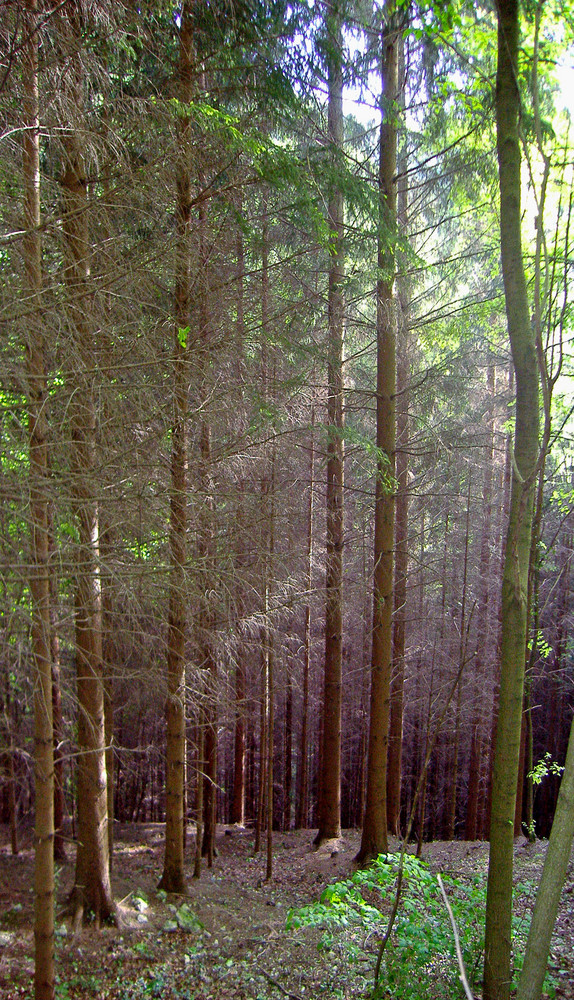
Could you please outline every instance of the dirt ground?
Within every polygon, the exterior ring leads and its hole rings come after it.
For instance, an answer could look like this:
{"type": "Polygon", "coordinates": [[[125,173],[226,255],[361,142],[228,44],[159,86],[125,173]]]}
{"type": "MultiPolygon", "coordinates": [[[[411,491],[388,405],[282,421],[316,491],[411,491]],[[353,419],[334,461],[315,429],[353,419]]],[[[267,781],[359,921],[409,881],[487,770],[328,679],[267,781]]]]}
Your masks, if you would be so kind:
{"type": "MultiPolygon", "coordinates": [[[[151,823],[117,829],[113,879],[114,895],[121,905],[124,927],[86,928],[74,936],[62,914],[74,878],[73,857],[57,868],[57,997],[61,1000],[134,1000],[150,997],[162,1000],[305,1000],[318,997],[351,1000],[370,995],[377,940],[365,941],[363,953],[350,965],[343,941],[320,950],[320,929],[285,930],[288,910],[317,900],[325,885],[349,877],[355,869],[353,860],[359,845],[359,833],[347,830],[342,840],[314,851],[311,830],[274,835],[274,876],[266,883],[264,855],[253,857],[253,832],[234,828],[218,828],[217,858],[211,870],[204,868],[200,880],[189,879],[188,897],[168,897],[156,891],[163,860],[163,826],[151,823]]],[[[0,829],[0,999],[32,998],[33,956],[33,856],[29,842],[15,858],[9,853],[6,832],[0,829]]],[[[551,960],[558,997],[574,1000],[574,872],[571,867],[563,894],[551,960]]],[[[486,872],[488,845],[456,841],[426,844],[423,855],[433,871],[460,875],[486,872]]],[[[541,869],[546,844],[520,842],[516,845],[516,878],[534,886],[541,869]]],[[[533,900],[526,896],[518,900],[518,919],[526,918],[533,900]]],[[[190,830],[190,856],[194,832],[190,830]]]]}

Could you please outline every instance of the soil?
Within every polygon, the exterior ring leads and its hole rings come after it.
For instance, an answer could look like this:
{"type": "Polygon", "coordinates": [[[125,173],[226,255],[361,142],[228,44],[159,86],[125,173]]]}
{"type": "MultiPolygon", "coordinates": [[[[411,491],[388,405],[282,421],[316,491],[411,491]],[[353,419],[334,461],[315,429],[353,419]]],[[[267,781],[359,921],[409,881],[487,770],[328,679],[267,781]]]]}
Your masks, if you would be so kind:
{"type": "MultiPolygon", "coordinates": [[[[353,860],[359,845],[359,833],[347,830],[341,840],[312,849],[313,830],[274,835],[274,873],[271,881],[265,881],[265,856],[253,856],[253,832],[239,828],[218,827],[217,858],[212,869],[203,868],[200,880],[193,880],[190,860],[187,897],[168,897],[156,891],[163,862],[163,825],[144,824],[117,828],[113,878],[114,893],[121,906],[123,927],[84,928],[74,935],[63,913],[74,875],[72,846],[69,860],[57,867],[57,997],[61,1000],[134,1000],[148,997],[169,1000],[299,1000],[318,997],[349,1000],[370,996],[378,934],[365,935],[351,963],[343,929],[326,947],[321,947],[322,928],[285,929],[289,910],[317,901],[325,885],[348,878],[356,870],[353,860]]],[[[6,832],[0,828],[0,1000],[33,997],[33,855],[30,843],[16,856],[10,855],[6,832]]],[[[571,865],[562,897],[550,963],[557,997],[574,999],[574,871],[571,865]]],[[[425,844],[423,856],[433,871],[463,877],[487,872],[488,844],[456,841],[425,844]]],[[[522,886],[516,907],[519,922],[530,913],[533,889],[541,870],[546,844],[516,843],[516,882],[522,886]]],[[[188,855],[192,855],[193,832],[190,828],[188,855]]],[[[436,997],[448,995],[441,991],[438,976],[436,997]]]]}

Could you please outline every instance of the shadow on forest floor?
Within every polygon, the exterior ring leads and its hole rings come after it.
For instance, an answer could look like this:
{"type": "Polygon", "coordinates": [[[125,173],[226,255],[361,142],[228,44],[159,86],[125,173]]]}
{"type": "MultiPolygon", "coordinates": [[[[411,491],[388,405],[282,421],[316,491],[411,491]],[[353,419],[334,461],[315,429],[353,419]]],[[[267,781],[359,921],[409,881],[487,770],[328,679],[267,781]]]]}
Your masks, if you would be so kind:
{"type": "MultiPolygon", "coordinates": [[[[316,901],[327,884],[347,878],[356,869],[353,860],[359,845],[359,833],[347,830],[342,840],[314,851],[311,847],[313,830],[274,835],[274,878],[265,883],[265,854],[254,857],[252,832],[232,827],[218,827],[218,856],[211,870],[204,868],[199,882],[191,878],[194,829],[190,828],[188,851],[188,897],[168,897],[156,891],[163,862],[163,826],[156,823],[117,827],[113,879],[114,896],[121,904],[126,926],[119,930],[108,926],[98,932],[88,927],[75,936],[59,916],[73,882],[73,846],[69,850],[70,859],[57,868],[57,997],[61,1000],[237,1000],[303,1000],[322,996],[326,1000],[349,1000],[370,995],[377,942],[375,934],[365,942],[362,954],[351,963],[341,934],[325,948],[318,948],[323,932],[314,926],[285,931],[288,909],[316,901]]],[[[29,843],[16,858],[9,853],[7,830],[0,828],[0,999],[32,998],[33,956],[33,855],[29,843]]],[[[558,988],[556,996],[574,999],[574,874],[571,867],[563,895],[552,958],[558,988]]],[[[425,844],[423,855],[433,871],[465,877],[487,872],[488,844],[456,841],[425,844]]],[[[527,886],[535,885],[543,862],[545,843],[529,845],[523,839],[516,844],[516,880],[527,886]]],[[[533,900],[525,894],[518,899],[518,918],[527,919],[533,900]]],[[[444,996],[437,982],[437,997],[444,996]]]]}

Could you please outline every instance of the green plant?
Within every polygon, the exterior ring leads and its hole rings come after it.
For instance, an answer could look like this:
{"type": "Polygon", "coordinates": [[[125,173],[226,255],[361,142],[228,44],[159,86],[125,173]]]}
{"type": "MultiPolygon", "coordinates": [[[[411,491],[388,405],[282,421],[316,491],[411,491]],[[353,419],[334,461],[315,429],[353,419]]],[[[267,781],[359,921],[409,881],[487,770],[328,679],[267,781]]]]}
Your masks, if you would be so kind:
{"type": "MultiPolygon", "coordinates": [[[[383,985],[397,998],[435,995],[437,981],[448,995],[455,996],[460,988],[453,938],[436,878],[425,863],[407,854],[403,860],[404,868],[401,904],[385,956],[386,968],[383,985]]],[[[288,913],[287,928],[318,926],[327,928],[318,945],[324,949],[334,947],[338,929],[351,959],[364,955],[364,937],[374,943],[376,935],[384,932],[388,911],[392,905],[399,862],[399,855],[381,856],[367,869],[356,872],[349,880],[326,887],[318,903],[288,913]]],[[[482,919],[486,886],[482,876],[461,879],[445,876],[444,881],[459,929],[466,969],[471,980],[478,967],[484,938],[482,919]]]]}
{"type": "Polygon", "coordinates": [[[561,776],[565,768],[559,765],[553,760],[548,750],[538,762],[533,769],[527,776],[536,785],[540,784],[547,775],[561,776]]]}
{"type": "MultiPolygon", "coordinates": [[[[439,995],[462,996],[453,936],[436,877],[425,862],[409,854],[403,856],[403,883],[399,908],[389,943],[384,956],[385,972],[374,998],[392,995],[393,1000],[434,997],[439,995]]],[[[395,896],[400,855],[382,855],[367,869],[358,871],[349,879],[327,886],[317,903],[289,911],[287,918],[287,930],[310,927],[325,929],[317,945],[322,952],[344,947],[348,961],[364,960],[366,947],[373,948],[384,934],[395,896]]],[[[443,881],[458,929],[466,973],[472,986],[480,970],[484,946],[484,915],[486,896],[486,874],[462,876],[443,875],[443,881]]],[[[513,932],[515,979],[520,971],[527,932],[527,923],[514,909],[513,932]]],[[[522,881],[514,890],[515,898],[531,894],[534,886],[522,881]]],[[[544,984],[549,997],[554,996],[554,986],[550,975],[544,984]]]]}

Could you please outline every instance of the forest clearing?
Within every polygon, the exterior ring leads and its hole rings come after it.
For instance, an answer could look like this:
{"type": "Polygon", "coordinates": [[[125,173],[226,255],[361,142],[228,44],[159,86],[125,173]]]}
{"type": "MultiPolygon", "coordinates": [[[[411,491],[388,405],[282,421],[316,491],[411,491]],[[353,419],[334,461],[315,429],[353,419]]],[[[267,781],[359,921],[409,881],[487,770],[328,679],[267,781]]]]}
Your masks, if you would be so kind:
{"type": "MultiPolygon", "coordinates": [[[[326,1000],[360,1000],[371,995],[377,948],[390,908],[382,909],[381,928],[368,939],[364,928],[359,936],[360,954],[348,952],[353,929],[342,928],[321,948],[324,928],[286,929],[288,912],[317,900],[327,885],[347,878],[357,869],[353,859],[361,843],[359,832],[346,830],[341,840],[318,850],[311,847],[312,830],[276,835],[274,878],[265,882],[265,858],[253,856],[253,832],[230,827],[217,829],[218,859],[199,881],[190,881],[189,894],[183,899],[158,893],[163,830],[160,824],[136,824],[120,828],[114,860],[116,894],[122,901],[124,928],[81,929],[74,935],[57,916],[58,983],[56,996],[73,1000],[140,1000],[147,997],[165,1000],[303,1000],[320,997],[326,1000]],[[183,904],[188,907],[187,925],[177,926],[172,910],[183,904]]],[[[0,997],[4,1000],[32,1000],[33,988],[32,895],[30,891],[32,855],[29,849],[16,858],[9,856],[4,843],[0,855],[0,997]]],[[[553,997],[571,1000],[574,996],[574,873],[570,867],[553,940],[550,967],[553,997]]],[[[425,844],[423,856],[432,871],[461,878],[486,877],[488,845],[482,842],[440,842],[425,844]]],[[[545,849],[543,841],[531,844],[524,838],[516,846],[515,879],[521,890],[515,904],[522,942],[545,849]]],[[[433,974],[435,989],[416,992],[417,956],[414,952],[406,979],[412,991],[403,995],[441,1000],[463,995],[449,990],[444,967],[456,975],[452,955],[440,964],[441,936],[435,941],[437,963],[433,974]]],[[[61,912],[73,883],[72,861],[59,867],[57,912],[61,912]]],[[[447,912],[443,907],[444,931],[450,935],[447,912]]],[[[479,961],[469,975],[480,979],[479,961]]]]}

